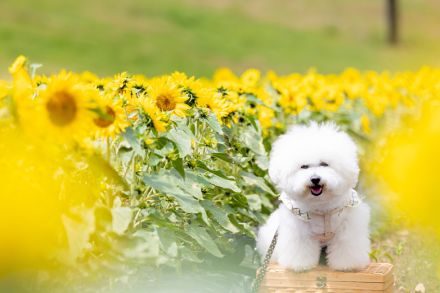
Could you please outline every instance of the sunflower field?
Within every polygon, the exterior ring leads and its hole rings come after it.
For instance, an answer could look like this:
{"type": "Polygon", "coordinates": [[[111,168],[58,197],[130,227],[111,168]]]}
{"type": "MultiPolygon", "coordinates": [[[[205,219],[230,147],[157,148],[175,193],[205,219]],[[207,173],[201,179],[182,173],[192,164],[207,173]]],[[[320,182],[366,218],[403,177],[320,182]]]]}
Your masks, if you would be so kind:
{"type": "MultiPolygon", "coordinates": [[[[165,276],[188,271],[203,277],[208,272],[227,272],[223,280],[225,284],[235,276],[243,276],[234,286],[236,292],[243,292],[252,281],[258,261],[254,247],[256,229],[277,205],[277,193],[267,175],[268,155],[272,141],[292,124],[332,120],[356,139],[361,147],[361,159],[366,171],[387,179],[405,166],[392,160],[368,159],[372,146],[378,146],[382,157],[395,152],[396,147],[386,141],[384,133],[406,121],[412,121],[422,109],[436,107],[440,93],[440,70],[426,67],[414,72],[363,72],[350,68],[337,75],[321,74],[314,70],[282,76],[272,72],[262,75],[258,70],[250,69],[237,76],[226,68],[218,70],[211,79],[190,77],[180,72],[154,77],[124,73],[109,77],[99,77],[90,72],[78,73],[64,71],[49,76],[37,74],[38,65],[30,64],[24,56],[19,56],[9,68],[10,78],[0,81],[0,207],[0,274],[7,275],[24,267],[33,287],[62,288],[68,283],[83,291],[97,284],[105,284],[104,290],[116,290],[122,286],[139,286],[130,281],[132,276],[141,276],[143,289],[151,287],[165,276]]],[[[414,207],[410,196],[402,197],[402,208],[414,207]]],[[[432,205],[428,204],[415,211],[415,219],[432,205]]],[[[216,288],[210,283],[211,292],[225,292],[223,287],[216,288]]],[[[440,233],[440,224],[437,218],[436,231],[440,233]]]]}

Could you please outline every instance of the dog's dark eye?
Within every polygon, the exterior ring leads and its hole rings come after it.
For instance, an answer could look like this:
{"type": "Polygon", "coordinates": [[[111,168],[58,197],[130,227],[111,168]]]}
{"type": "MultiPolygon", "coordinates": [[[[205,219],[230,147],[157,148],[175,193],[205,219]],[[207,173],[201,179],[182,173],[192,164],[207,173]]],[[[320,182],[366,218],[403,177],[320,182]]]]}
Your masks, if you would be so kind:
{"type": "Polygon", "coordinates": [[[310,167],[307,165],[301,165],[301,169],[307,169],[310,167]]]}
{"type": "Polygon", "coordinates": [[[326,164],[328,163],[322,162],[321,161],[320,166],[324,167],[328,167],[330,165],[326,164]]]}

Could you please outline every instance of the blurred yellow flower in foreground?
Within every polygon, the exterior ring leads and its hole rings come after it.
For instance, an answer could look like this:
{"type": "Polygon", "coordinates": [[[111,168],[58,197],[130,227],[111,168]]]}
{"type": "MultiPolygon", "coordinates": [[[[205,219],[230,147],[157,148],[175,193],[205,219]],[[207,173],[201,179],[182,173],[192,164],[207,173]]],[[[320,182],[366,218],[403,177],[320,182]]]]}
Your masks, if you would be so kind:
{"type": "Polygon", "coordinates": [[[9,86],[7,82],[5,81],[0,80],[0,101],[3,98],[8,94],[9,90],[9,86]]]}
{"type": "Polygon", "coordinates": [[[97,158],[83,156],[72,151],[59,148],[53,145],[45,144],[39,140],[33,141],[17,128],[1,126],[0,131],[0,258],[0,274],[25,267],[41,268],[51,266],[56,261],[63,263],[71,263],[82,255],[89,246],[89,237],[94,230],[96,220],[94,210],[98,198],[103,191],[101,182],[105,181],[110,182],[116,178],[110,169],[97,158]]]}
{"type": "Polygon", "coordinates": [[[382,159],[377,165],[377,173],[387,184],[395,196],[391,202],[392,208],[396,208],[403,212],[410,222],[434,229],[438,236],[440,236],[440,214],[437,209],[440,205],[440,190],[437,185],[439,173],[440,159],[439,151],[440,149],[440,105],[435,101],[430,101],[425,104],[420,119],[413,119],[406,124],[403,128],[388,138],[384,147],[380,151],[382,159]]]}
{"type": "Polygon", "coordinates": [[[50,77],[47,84],[43,88],[39,90],[39,96],[37,101],[34,105],[22,108],[19,114],[23,122],[25,128],[33,128],[28,132],[34,132],[38,135],[59,140],[70,141],[74,138],[79,140],[83,137],[89,135],[90,128],[93,127],[92,121],[91,102],[97,99],[98,91],[90,86],[80,83],[76,75],[63,71],[58,74],[50,77]]]}
{"type": "Polygon", "coordinates": [[[370,120],[368,116],[365,114],[363,114],[360,119],[361,127],[364,133],[366,134],[370,134],[371,132],[370,120]]]}

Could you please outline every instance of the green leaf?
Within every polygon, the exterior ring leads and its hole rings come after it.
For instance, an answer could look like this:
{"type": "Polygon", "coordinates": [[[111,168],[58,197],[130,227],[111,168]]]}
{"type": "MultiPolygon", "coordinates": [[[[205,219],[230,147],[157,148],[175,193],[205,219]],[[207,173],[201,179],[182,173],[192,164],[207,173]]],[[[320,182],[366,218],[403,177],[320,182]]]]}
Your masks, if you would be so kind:
{"type": "Polygon", "coordinates": [[[254,103],[256,105],[264,105],[264,102],[260,99],[255,96],[256,95],[250,94],[246,94],[246,98],[248,102],[254,103]]]}
{"type": "MultiPolygon", "coordinates": [[[[264,219],[261,213],[257,211],[254,211],[248,207],[244,208],[240,208],[236,209],[237,214],[241,214],[246,216],[254,220],[255,222],[260,223],[264,222],[264,219]]],[[[246,199],[247,201],[247,197],[246,195],[246,199]]],[[[257,200],[261,202],[259,199],[257,200]]],[[[248,201],[248,205],[249,207],[249,203],[248,201]]]]}
{"type": "Polygon", "coordinates": [[[185,260],[195,263],[201,263],[204,261],[198,257],[191,249],[185,246],[181,247],[180,247],[179,251],[182,259],[185,260]]]}
{"type": "Polygon", "coordinates": [[[119,235],[123,235],[123,233],[127,230],[132,219],[132,209],[128,207],[115,207],[111,209],[112,219],[112,231],[119,235]]]}
{"type": "Polygon", "coordinates": [[[159,227],[161,228],[157,229],[158,234],[162,248],[167,254],[168,255],[172,257],[176,257],[177,255],[177,250],[176,235],[169,229],[165,229],[167,228],[159,227]]]}
{"type": "Polygon", "coordinates": [[[215,206],[212,202],[213,201],[204,200],[202,202],[201,200],[201,205],[209,212],[217,223],[227,230],[233,233],[235,233],[239,232],[239,229],[232,224],[228,217],[228,212],[219,207],[215,206]]]}
{"type": "Polygon", "coordinates": [[[235,192],[240,192],[241,190],[236,184],[235,180],[233,179],[226,179],[215,174],[209,174],[206,178],[210,183],[216,186],[223,188],[229,189],[235,192]]]}
{"type": "Polygon", "coordinates": [[[160,248],[160,241],[156,231],[137,230],[133,235],[129,241],[124,241],[124,246],[120,248],[125,257],[130,258],[138,259],[145,258],[154,258],[159,256],[160,248]]]}
{"type": "Polygon", "coordinates": [[[273,196],[277,196],[276,195],[273,191],[267,184],[265,180],[261,177],[258,177],[251,173],[245,172],[244,171],[240,173],[240,174],[246,184],[246,185],[259,187],[262,191],[266,192],[273,196]]]}
{"type": "Polygon", "coordinates": [[[209,125],[211,129],[215,131],[217,133],[221,135],[223,135],[223,131],[221,126],[215,114],[214,113],[210,113],[206,119],[207,124],[209,125]]]}
{"type": "Polygon", "coordinates": [[[67,238],[69,251],[67,255],[65,260],[70,263],[74,262],[77,258],[81,256],[89,245],[89,238],[92,233],[95,229],[95,222],[94,211],[91,209],[81,208],[77,208],[71,211],[71,215],[62,215],[62,222],[65,229],[66,234],[67,238]]]}
{"type": "Polygon", "coordinates": [[[266,207],[267,209],[272,210],[274,209],[274,206],[268,197],[264,196],[260,197],[260,198],[262,206],[266,207]]]}
{"type": "Polygon", "coordinates": [[[205,185],[211,186],[211,183],[202,175],[197,172],[189,170],[187,170],[186,173],[186,180],[195,183],[199,185],[197,186],[207,186],[205,185]]]}
{"type": "Polygon", "coordinates": [[[253,127],[247,127],[241,134],[240,138],[244,145],[250,149],[256,154],[262,155],[266,155],[266,153],[262,140],[260,133],[256,131],[253,127]]]}
{"type": "Polygon", "coordinates": [[[153,167],[158,165],[161,161],[162,159],[163,158],[154,153],[151,153],[148,159],[148,166],[149,166],[153,167]]]}
{"type": "Polygon", "coordinates": [[[268,159],[266,155],[258,155],[256,158],[256,164],[263,170],[267,170],[269,165],[269,163],[268,159]]]}
{"type": "Polygon", "coordinates": [[[185,172],[183,164],[183,160],[180,158],[177,159],[172,161],[172,164],[175,169],[182,177],[183,178],[185,178],[185,172]]]}
{"type": "Polygon", "coordinates": [[[208,251],[208,252],[217,257],[223,257],[223,255],[220,251],[216,244],[209,234],[207,232],[205,228],[197,226],[196,224],[193,224],[187,227],[187,231],[188,235],[196,241],[200,246],[208,251]]]}
{"type": "Polygon", "coordinates": [[[309,121],[312,120],[311,115],[312,117],[312,112],[308,110],[304,109],[297,115],[297,119],[299,123],[304,123],[309,121]]]}
{"type": "Polygon", "coordinates": [[[210,155],[216,158],[218,158],[226,162],[230,163],[234,163],[233,159],[227,154],[225,153],[213,153],[210,155]]]}
{"type": "Polygon", "coordinates": [[[173,142],[166,138],[163,138],[159,141],[161,141],[160,147],[155,148],[152,150],[157,156],[161,157],[165,157],[169,154],[173,153],[175,150],[175,145],[173,142]]]}
{"type": "Polygon", "coordinates": [[[201,187],[205,184],[201,184],[196,178],[192,176],[188,176],[189,171],[185,171],[185,178],[181,178],[177,171],[170,170],[170,171],[163,172],[164,174],[168,174],[176,179],[175,184],[186,193],[189,194],[198,199],[202,199],[203,195],[201,191],[201,187]]]}
{"type": "Polygon", "coordinates": [[[142,177],[145,184],[166,195],[171,196],[178,202],[180,206],[185,212],[192,213],[205,213],[204,209],[194,197],[190,194],[185,191],[181,188],[182,181],[177,178],[169,173],[163,173],[149,175],[142,177]]]}
{"type": "Polygon", "coordinates": [[[145,153],[143,150],[139,140],[136,136],[136,134],[132,127],[128,127],[123,134],[123,136],[133,149],[136,154],[142,157],[144,157],[145,153]]]}
{"type": "Polygon", "coordinates": [[[188,155],[192,154],[192,147],[191,145],[193,137],[186,132],[182,130],[177,128],[173,128],[166,134],[167,138],[171,140],[176,146],[182,158],[188,155]]]}
{"type": "Polygon", "coordinates": [[[199,160],[197,160],[197,166],[200,168],[209,172],[225,179],[229,179],[228,177],[219,170],[215,170],[210,168],[203,162],[199,160]]]}
{"type": "Polygon", "coordinates": [[[260,129],[259,123],[258,122],[255,118],[255,117],[250,116],[249,118],[248,116],[249,121],[253,127],[256,132],[257,130],[257,133],[260,129]]]}
{"type": "Polygon", "coordinates": [[[262,203],[260,197],[256,194],[248,194],[246,195],[245,195],[247,199],[248,203],[250,209],[256,211],[261,211],[261,207],[262,203]]]}
{"type": "Polygon", "coordinates": [[[230,219],[232,223],[236,226],[240,228],[240,231],[252,238],[256,238],[255,229],[247,223],[245,222],[240,222],[238,221],[236,216],[232,214],[230,219]]]}
{"type": "Polygon", "coordinates": [[[268,156],[266,151],[264,147],[263,140],[261,135],[261,131],[257,131],[254,127],[246,127],[246,129],[241,133],[240,138],[241,142],[255,154],[256,164],[263,170],[267,170],[268,166],[268,156]]]}

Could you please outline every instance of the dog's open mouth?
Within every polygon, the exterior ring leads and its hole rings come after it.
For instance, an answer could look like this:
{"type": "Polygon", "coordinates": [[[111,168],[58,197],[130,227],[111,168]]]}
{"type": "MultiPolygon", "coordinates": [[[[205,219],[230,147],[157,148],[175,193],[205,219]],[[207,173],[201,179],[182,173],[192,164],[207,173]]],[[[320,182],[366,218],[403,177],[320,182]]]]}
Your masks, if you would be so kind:
{"type": "Polygon", "coordinates": [[[311,192],[314,196],[318,196],[322,194],[323,190],[323,185],[312,185],[314,186],[310,186],[310,190],[311,192]]]}

